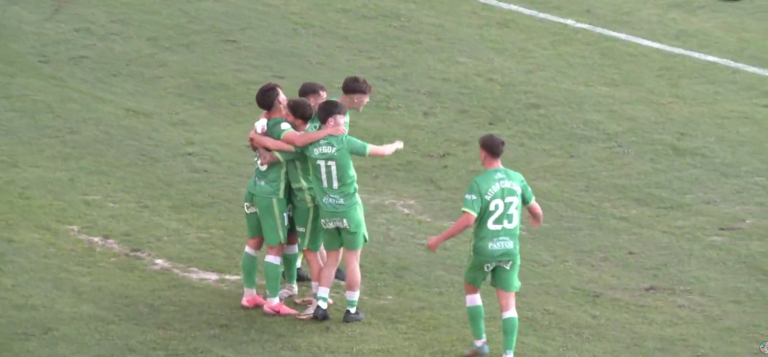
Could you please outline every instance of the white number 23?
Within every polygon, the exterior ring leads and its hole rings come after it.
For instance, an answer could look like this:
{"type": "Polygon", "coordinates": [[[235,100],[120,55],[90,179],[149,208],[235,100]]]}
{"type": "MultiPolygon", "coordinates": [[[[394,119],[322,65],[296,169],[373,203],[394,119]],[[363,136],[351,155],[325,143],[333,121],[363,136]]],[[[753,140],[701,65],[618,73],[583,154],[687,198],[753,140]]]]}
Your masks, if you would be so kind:
{"type": "Polygon", "coordinates": [[[487,224],[488,229],[493,230],[510,229],[514,229],[519,225],[520,217],[520,213],[518,209],[519,205],[519,197],[511,196],[503,199],[498,198],[491,201],[489,211],[493,213],[487,224]],[[496,223],[502,214],[504,214],[504,218],[502,224],[498,224],[496,223]],[[507,219],[511,218],[511,222],[507,219]]]}

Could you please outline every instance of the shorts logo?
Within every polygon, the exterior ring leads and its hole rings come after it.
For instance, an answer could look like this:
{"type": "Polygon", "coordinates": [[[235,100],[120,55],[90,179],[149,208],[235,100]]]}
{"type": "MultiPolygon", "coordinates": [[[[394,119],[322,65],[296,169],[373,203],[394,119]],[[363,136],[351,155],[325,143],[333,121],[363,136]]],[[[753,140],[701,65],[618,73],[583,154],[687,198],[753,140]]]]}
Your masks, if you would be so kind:
{"type": "Polygon", "coordinates": [[[321,224],[325,229],[340,228],[350,228],[346,219],[342,219],[336,218],[334,219],[323,219],[321,220],[321,224]]]}
{"type": "Polygon", "coordinates": [[[306,232],[306,228],[302,227],[298,227],[297,225],[296,230],[299,232],[305,233],[306,232]]]}
{"type": "Polygon", "coordinates": [[[488,272],[492,271],[495,267],[499,266],[504,268],[508,270],[510,269],[512,262],[513,261],[498,261],[493,263],[485,264],[484,269],[487,273],[488,272]]]}
{"type": "Polygon", "coordinates": [[[759,349],[762,354],[768,354],[768,341],[764,342],[763,341],[760,345],[760,349],[759,349]]]}
{"type": "Polygon", "coordinates": [[[514,242],[507,237],[502,237],[494,239],[492,242],[491,241],[488,245],[488,249],[491,250],[510,250],[515,248],[514,246],[514,242]]]}
{"type": "Polygon", "coordinates": [[[245,204],[244,202],[244,209],[247,214],[255,213],[259,213],[258,212],[257,208],[246,202],[245,204]]]}

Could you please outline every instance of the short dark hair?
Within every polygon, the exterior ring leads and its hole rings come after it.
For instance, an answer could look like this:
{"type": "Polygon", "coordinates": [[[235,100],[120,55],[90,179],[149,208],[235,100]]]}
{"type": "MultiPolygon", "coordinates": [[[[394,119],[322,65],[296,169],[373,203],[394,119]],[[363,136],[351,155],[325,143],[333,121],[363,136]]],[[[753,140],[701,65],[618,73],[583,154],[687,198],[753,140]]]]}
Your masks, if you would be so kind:
{"type": "Polygon", "coordinates": [[[318,95],[322,92],[327,92],[326,87],[321,84],[314,82],[306,82],[301,85],[298,91],[298,96],[302,98],[306,98],[312,95],[318,95]]]}
{"type": "Polygon", "coordinates": [[[268,82],[261,87],[258,91],[255,97],[255,100],[259,108],[266,111],[270,111],[273,109],[275,101],[279,96],[279,90],[281,90],[281,86],[279,84],[272,82],[268,82]]]}
{"type": "Polygon", "coordinates": [[[479,140],[479,144],[481,149],[490,156],[495,159],[499,159],[504,153],[505,141],[499,137],[493,134],[488,134],[483,136],[479,140]]]}
{"type": "Polygon", "coordinates": [[[304,122],[307,122],[311,120],[314,114],[312,107],[308,100],[303,98],[293,98],[288,100],[287,106],[289,111],[292,116],[304,122]]]}
{"type": "Polygon", "coordinates": [[[358,94],[365,95],[369,95],[372,91],[371,87],[367,80],[361,77],[355,76],[350,76],[344,79],[342,86],[342,90],[343,94],[348,95],[354,95],[358,94]]]}
{"type": "Polygon", "coordinates": [[[339,115],[347,115],[347,109],[344,104],[334,100],[328,100],[321,103],[318,108],[317,112],[318,118],[321,124],[325,125],[332,116],[339,115]]]}

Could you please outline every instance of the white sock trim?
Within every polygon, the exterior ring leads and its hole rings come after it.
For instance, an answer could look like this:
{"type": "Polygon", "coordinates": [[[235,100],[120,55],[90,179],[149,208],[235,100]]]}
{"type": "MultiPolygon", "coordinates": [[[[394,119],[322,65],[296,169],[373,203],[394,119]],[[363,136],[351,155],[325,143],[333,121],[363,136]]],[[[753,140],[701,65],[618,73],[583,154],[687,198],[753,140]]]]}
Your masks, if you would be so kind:
{"type": "Polygon", "coordinates": [[[299,251],[298,246],[299,245],[286,245],[284,249],[284,254],[298,254],[299,251]]]}
{"type": "Polygon", "coordinates": [[[516,309],[517,308],[512,308],[512,309],[503,313],[502,314],[502,319],[511,318],[517,318],[518,316],[516,309]]]}
{"type": "Polygon", "coordinates": [[[360,291],[346,291],[346,292],[345,296],[347,301],[359,301],[360,291]]]}
{"type": "Polygon", "coordinates": [[[330,290],[329,288],[323,287],[319,287],[318,289],[317,296],[320,297],[328,298],[330,290]]]}
{"type": "Polygon", "coordinates": [[[467,307],[476,306],[481,306],[482,304],[481,294],[474,294],[472,295],[467,295],[466,298],[466,305],[467,307]]]}
{"type": "Polygon", "coordinates": [[[272,255],[267,255],[264,260],[266,262],[272,263],[273,264],[280,265],[281,263],[281,257],[272,255]]]}
{"type": "Polygon", "coordinates": [[[258,257],[258,251],[246,245],[244,251],[248,254],[255,257],[258,257]]]}

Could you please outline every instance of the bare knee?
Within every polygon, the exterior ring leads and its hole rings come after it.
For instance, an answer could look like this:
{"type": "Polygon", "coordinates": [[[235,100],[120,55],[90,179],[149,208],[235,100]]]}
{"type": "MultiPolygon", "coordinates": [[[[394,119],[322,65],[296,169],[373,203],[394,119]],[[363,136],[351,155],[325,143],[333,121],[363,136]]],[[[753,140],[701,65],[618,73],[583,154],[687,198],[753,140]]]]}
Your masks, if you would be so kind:
{"type": "Polygon", "coordinates": [[[298,244],[298,236],[296,232],[291,232],[293,233],[288,234],[286,242],[287,245],[294,245],[298,244]]]}
{"type": "Polygon", "coordinates": [[[479,294],[480,290],[479,288],[472,285],[465,281],[464,288],[465,286],[465,291],[466,295],[472,295],[479,294]]]}
{"type": "Polygon", "coordinates": [[[262,237],[258,237],[256,238],[249,238],[247,242],[247,246],[257,251],[259,251],[262,249],[264,241],[262,237]]]}
{"type": "Polygon", "coordinates": [[[280,244],[276,246],[267,246],[267,254],[269,255],[278,256],[282,256],[283,250],[283,246],[284,245],[280,244]]]}

